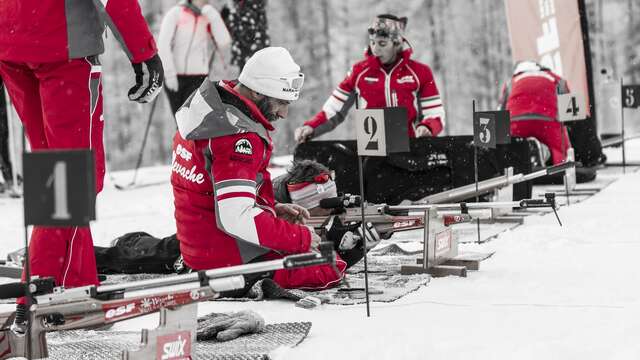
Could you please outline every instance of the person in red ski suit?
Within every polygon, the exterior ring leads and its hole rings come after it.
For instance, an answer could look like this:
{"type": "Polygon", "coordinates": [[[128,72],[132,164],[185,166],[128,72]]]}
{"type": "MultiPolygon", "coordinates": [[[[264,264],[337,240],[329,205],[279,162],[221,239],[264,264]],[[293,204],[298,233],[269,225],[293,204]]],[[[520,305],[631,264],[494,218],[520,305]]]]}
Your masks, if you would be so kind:
{"type": "MultiPolygon", "coordinates": [[[[105,19],[121,43],[133,66],[137,84],[129,90],[129,100],[147,103],[161,91],[163,74],[155,43],[136,0],[110,0],[104,8],[101,1],[75,0],[52,0],[32,1],[8,0],[0,2],[0,74],[23,125],[32,151],[68,149],[92,149],[95,159],[96,192],[102,190],[104,173],[102,76],[98,55],[105,51],[102,39],[105,19]]],[[[58,286],[75,287],[98,283],[90,227],[52,227],[34,226],[29,246],[31,274],[43,277],[53,277],[58,286]]],[[[22,323],[20,316],[20,305],[16,324],[22,323]]]]}
{"type": "Polygon", "coordinates": [[[331,131],[344,121],[349,110],[355,103],[357,108],[372,109],[401,106],[407,108],[409,137],[436,136],[443,130],[445,115],[442,101],[430,67],[411,58],[412,50],[403,34],[408,18],[399,18],[393,15],[383,14],[376,17],[368,30],[370,43],[365,52],[365,59],[354,64],[346,77],[333,92],[320,111],[311,119],[295,130],[294,137],[298,143],[314,138],[331,131]]]}
{"type": "MultiPolygon", "coordinates": [[[[299,223],[310,214],[300,205],[275,203],[270,173],[267,170],[273,147],[270,131],[275,130],[271,122],[287,116],[289,103],[298,99],[304,76],[286,49],[279,47],[267,47],[256,52],[245,64],[237,82],[223,81],[215,83],[207,78],[176,113],[178,131],[174,137],[171,183],[173,187],[177,236],[180,242],[180,251],[187,266],[195,270],[225,267],[278,258],[291,254],[315,251],[321,239],[312,229],[299,223]]],[[[290,270],[276,270],[272,276],[274,281],[284,288],[324,288],[335,285],[341,280],[346,264],[338,258],[335,266],[326,265],[290,270]]]]}
{"type": "Polygon", "coordinates": [[[548,69],[532,61],[522,61],[515,65],[514,73],[510,81],[503,86],[500,102],[500,110],[510,110],[511,123],[510,128],[511,135],[521,137],[534,137],[547,146],[551,153],[552,162],[554,165],[564,161],[571,144],[566,128],[558,120],[557,94],[570,93],[567,81],[548,69]]]}

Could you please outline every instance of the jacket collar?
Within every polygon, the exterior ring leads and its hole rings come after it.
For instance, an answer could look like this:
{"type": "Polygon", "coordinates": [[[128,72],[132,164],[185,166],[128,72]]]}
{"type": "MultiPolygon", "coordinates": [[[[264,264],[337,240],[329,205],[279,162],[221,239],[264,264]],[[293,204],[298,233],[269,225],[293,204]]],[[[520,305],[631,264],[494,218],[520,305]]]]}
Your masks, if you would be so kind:
{"type": "Polygon", "coordinates": [[[272,131],[276,128],[269,122],[258,108],[254,102],[250,100],[243,96],[233,89],[237,85],[238,81],[221,80],[219,84],[226,91],[232,94],[242,101],[242,102],[248,109],[251,113],[252,118],[264,126],[267,130],[272,131]]]}

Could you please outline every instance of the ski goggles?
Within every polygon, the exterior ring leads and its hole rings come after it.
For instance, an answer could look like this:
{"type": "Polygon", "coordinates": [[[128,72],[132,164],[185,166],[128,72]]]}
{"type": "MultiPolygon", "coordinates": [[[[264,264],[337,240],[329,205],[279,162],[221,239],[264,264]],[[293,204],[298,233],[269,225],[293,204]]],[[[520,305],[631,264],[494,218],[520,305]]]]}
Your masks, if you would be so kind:
{"type": "Polygon", "coordinates": [[[270,76],[255,76],[255,78],[262,79],[268,79],[272,80],[281,81],[285,83],[287,88],[296,91],[300,91],[303,85],[304,81],[304,73],[298,73],[293,75],[287,76],[274,77],[270,76]]]}
{"type": "Polygon", "coordinates": [[[391,39],[396,40],[403,36],[404,25],[402,22],[391,19],[385,18],[376,18],[371,26],[367,30],[370,38],[379,37],[386,37],[391,39]]]}
{"type": "Polygon", "coordinates": [[[311,180],[292,183],[287,183],[287,187],[291,190],[295,190],[312,184],[324,184],[330,181],[334,181],[335,175],[333,171],[329,172],[330,173],[324,172],[319,174],[313,177],[311,180]]]}
{"type": "Polygon", "coordinates": [[[289,193],[292,203],[305,207],[307,210],[319,206],[320,200],[337,196],[337,188],[335,182],[329,178],[324,183],[312,182],[306,182],[295,184],[287,184],[287,189],[289,193]]]}

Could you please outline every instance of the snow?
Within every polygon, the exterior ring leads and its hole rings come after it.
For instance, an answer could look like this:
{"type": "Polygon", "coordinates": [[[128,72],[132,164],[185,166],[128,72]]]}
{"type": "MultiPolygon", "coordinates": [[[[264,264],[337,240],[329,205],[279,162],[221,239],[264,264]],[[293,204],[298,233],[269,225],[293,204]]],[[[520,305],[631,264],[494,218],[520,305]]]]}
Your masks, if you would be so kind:
{"type": "MultiPolygon", "coordinates": [[[[371,317],[367,318],[364,305],[344,306],[325,305],[312,310],[301,309],[286,301],[238,302],[206,302],[199,306],[200,314],[251,309],[263,315],[267,322],[312,321],[313,326],[307,339],[295,349],[278,349],[274,357],[280,359],[414,359],[436,358],[457,359],[640,359],[640,345],[636,337],[640,332],[640,288],[636,284],[640,271],[636,264],[640,248],[640,238],[635,221],[640,210],[640,172],[630,167],[624,175],[620,167],[599,172],[598,181],[615,181],[599,193],[584,201],[560,208],[559,214],[564,226],[559,226],[553,214],[527,217],[524,225],[503,233],[488,243],[461,245],[464,250],[495,252],[493,256],[481,263],[480,271],[471,271],[466,278],[450,277],[433,279],[427,286],[392,303],[371,303],[371,317]]],[[[98,201],[98,219],[92,226],[96,244],[107,244],[114,238],[128,231],[146,231],[157,236],[165,236],[174,231],[171,188],[167,183],[126,191],[115,191],[109,179],[98,201]]],[[[0,243],[0,256],[19,247],[23,240],[21,200],[0,199],[0,223],[5,240],[0,243]]],[[[117,324],[113,330],[131,330],[155,326],[158,316],[149,316],[117,324]]],[[[168,167],[142,168],[138,176],[140,183],[157,181],[168,174],[168,167]]],[[[627,146],[627,161],[640,161],[640,141],[635,141],[627,146]]],[[[133,172],[114,173],[114,180],[121,185],[131,180],[133,172]]],[[[607,149],[608,159],[618,161],[621,157],[618,149],[607,149]]],[[[10,305],[1,305],[0,310],[10,309],[10,305]]],[[[421,237],[421,231],[414,231],[414,237],[421,237]]]]}

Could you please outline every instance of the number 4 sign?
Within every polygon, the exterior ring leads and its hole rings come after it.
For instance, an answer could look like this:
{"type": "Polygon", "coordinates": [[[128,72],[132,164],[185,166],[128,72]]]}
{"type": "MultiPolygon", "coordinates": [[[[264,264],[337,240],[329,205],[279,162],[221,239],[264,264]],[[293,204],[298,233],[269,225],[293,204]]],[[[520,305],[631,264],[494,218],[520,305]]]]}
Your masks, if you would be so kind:
{"type": "Polygon", "coordinates": [[[560,94],[557,96],[558,114],[558,119],[560,122],[564,122],[582,120],[586,119],[586,104],[585,97],[580,93],[570,93],[566,94],[560,94]]]}
{"type": "Polygon", "coordinates": [[[95,170],[93,153],[89,150],[71,150],[67,151],[41,151],[24,154],[23,162],[24,166],[24,212],[26,225],[65,226],[86,226],[90,221],[95,219],[95,170]]]}

